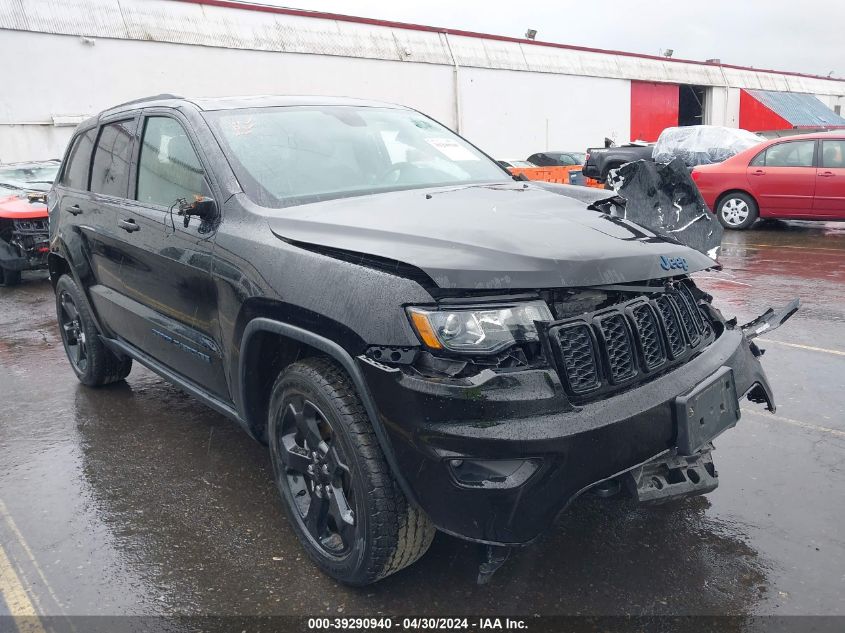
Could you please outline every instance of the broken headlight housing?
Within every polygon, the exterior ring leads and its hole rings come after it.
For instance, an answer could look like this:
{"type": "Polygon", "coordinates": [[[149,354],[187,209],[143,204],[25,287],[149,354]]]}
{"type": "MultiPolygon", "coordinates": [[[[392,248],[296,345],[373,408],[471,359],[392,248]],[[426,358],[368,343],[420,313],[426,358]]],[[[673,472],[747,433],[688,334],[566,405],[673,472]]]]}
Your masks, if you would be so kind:
{"type": "Polygon", "coordinates": [[[520,343],[535,342],[539,340],[535,322],[552,320],[551,312],[543,300],[506,305],[436,308],[408,307],[408,313],[413,327],[424,344],[430,349],[465,353],[488,354],[497,352],[520,343]]]}

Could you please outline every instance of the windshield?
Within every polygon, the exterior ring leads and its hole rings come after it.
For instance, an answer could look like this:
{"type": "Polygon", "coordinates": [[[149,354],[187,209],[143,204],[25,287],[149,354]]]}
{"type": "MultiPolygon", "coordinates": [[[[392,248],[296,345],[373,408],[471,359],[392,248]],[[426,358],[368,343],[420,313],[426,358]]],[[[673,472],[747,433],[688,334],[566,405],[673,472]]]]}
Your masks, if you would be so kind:
{"type": "Polygon", "coordinates": [[[49,162],[47,163],[30,163],[0,166],[0,186],[10,189],[30,189],[42,191],[47,191],[55,179],[60,166],[58,162],[49,162]]]}
{"type": "Polygon", "coordinates": [[[344,106],[283,107],[211,112],[207,115],[230,160],[237,177],[248,196],[257,204],[270,207],[284,207],[327,199],[405,189],[502,181],[509,179],[501,168],[472,146],[441,125],[414,111],[398,109],[344,106]]]}

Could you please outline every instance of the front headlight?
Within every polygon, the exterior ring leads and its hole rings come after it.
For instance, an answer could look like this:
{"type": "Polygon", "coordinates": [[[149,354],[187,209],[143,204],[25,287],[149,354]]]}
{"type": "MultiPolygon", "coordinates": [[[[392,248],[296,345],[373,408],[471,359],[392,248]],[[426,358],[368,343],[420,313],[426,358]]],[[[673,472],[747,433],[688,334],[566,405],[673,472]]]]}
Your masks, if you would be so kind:
{"type": "Polygon", "coordinates": [[[466,308],[429,308],[411,307],[407,308],[410,319],[419,337],[428,348],[436,350],[448,350],[457,352],[488,353],[499,351],[517,343],[531,342],[539,340],[535,322],[553,320],[545,301],[534,301],[504,306],[489,306],[466,308]]]}

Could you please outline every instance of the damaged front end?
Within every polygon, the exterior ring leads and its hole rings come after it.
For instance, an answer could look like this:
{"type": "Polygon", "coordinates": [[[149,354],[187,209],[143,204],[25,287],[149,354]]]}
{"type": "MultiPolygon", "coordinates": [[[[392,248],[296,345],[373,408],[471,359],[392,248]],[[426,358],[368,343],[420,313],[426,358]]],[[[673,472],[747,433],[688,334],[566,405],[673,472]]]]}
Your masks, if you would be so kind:
{"type": "Polygon", "coordinates": [[[356,201],[324,205],[304,219],[280,217],[267,220],[276,237],[323,260],[364,266],[414,285],[420,292],[398,308],[411,337],[397,336],[391,342],[367,336],[356,361],[385,437],[382,441],[404,490],[441,531],[484,545],[480,577],[483,582],[505,560],[501,547],[527,544],[539,536],[578,496],[592,489],[607,495],[622,489],[650,504],[714,490],[719,480],[712,460],[713,440],[737,423],[742,399],[775,405],[753,336],[782,324],[798,307],[797,300],[782,310],[771,310],[745,327],[725,318],[693,281],[692,274],[716,268],[722,232],[682,164],[658,165],[642,162],[622,167],[614,197],[545,183],[487,186],[389,194],[384,207],[356,201]],[[398,205],[414,213],[395,214],[398,205]]]}
{"type": "Polygon", "coordinates": [[[26,197],[12,196],[0,202],[0,282],[10,285],[18,280],[22,271],[46,268],[49,249],[49,239],[48,220],[42,196],[34,194],[26,197]]]}
{"type": "Polygon", "coordinates": [[[43,269],[47,268],[47,257],[49,250],[47,219],[14,219],[0,218],[0,269],[17,272],[26,270],[43,269]]]}
{"type": "MultiPolygon", "coordinates": [[[[399,465],[417,501],[441,530],[483,544],[479,581],[484,583],[507,556],[502,547],[529,543],[581,494],[591,490],[605,497],[623,490],[642,503],[656,504],[713,491],[719,483],[713,459],[713,440],[738,423],[742,400],[776,406],[753,338],[782,324],[799,308],[798,299],[779,310],[771,309],[743,327],[725,318],[689,275],[681,271],[640,281],[498,293],[431,289],[435,303],[421,308],[409,308],[410,322],[423,344],[419,347],[370,346],[358,359],[373,392],[399,465]],[[490,347],[481,354],[466,342],[485,338],[490,347]]],[[[715,258],[722,233],[681,165],[655,166],[644,162],[623,170],[618,197],[593,202],[591,209],[653,230],[656,242],[683,244],[715,258]]],[[[658,258],[663,272],[684,266],[676,258],[658,258]]]]}
{"type": "MultiPolygon", "coordinates": [[[[540,290],[528,295],[466,299],[477,313],[479,302],[492,307],[542,301],[548,306],[552,318],[534,323],[538,336],[526,335],[506,350],[478,356],[436,348],[430,341],[419,349],[372,346],[358,358],[386,426],[396,458],[418,502],[442,531],[494,546],[524,544],[536,538],[577,496],[605,482],[622,483],[639,500],[654,502],[711,491],[719,481],[711,459],[712,440],[737,423],[741,399],[762,400],[774,407],[772,392],[759,361],[759,350],[734,321],[726,320],[687,276],[669,280],[598,287],[540,290]]],[[[455,299],[430,310],[456,311],[455,299]]],[[[765,321],[774,325],[790,308],[765,321]]]]}

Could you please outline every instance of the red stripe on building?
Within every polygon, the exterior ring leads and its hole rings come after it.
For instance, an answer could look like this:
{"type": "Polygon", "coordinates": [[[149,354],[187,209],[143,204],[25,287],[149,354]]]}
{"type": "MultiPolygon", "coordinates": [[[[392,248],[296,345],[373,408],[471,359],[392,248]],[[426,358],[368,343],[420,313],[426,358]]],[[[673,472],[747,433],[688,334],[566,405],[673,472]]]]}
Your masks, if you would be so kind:
{"type": "Polygon", "coordinates": [[[603,49],[490,34],[478,32],[438,27],[325,12],[266,5],[236,0],[173,0],[194,4],[253,11],[339,21],[428,32],[442,33],[452,35],[565,49],[569,50],[647,59],[664,62],[713,66],[748,71],[802,77],[832,81],[845,82],[843,79],[790,71],[781,71],[748,67],[730,64],[719,64],[705,61],[666,57],[608,49],[603,49]]]}

